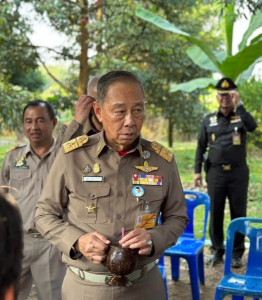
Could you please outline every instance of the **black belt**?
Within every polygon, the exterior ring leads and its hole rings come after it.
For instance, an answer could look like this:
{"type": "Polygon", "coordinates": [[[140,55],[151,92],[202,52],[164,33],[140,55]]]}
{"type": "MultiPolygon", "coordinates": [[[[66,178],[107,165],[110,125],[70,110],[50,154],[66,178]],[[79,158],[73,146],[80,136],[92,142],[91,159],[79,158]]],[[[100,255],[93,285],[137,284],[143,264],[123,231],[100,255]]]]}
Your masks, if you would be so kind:
{"type": "Polygon", "coordinates": [[[211,163],[211,166],[214,167],[222,169],[224,171],[230,171],[236,167],[238,167],[246,163],[244,162],[240,162],[242,163],[234,163],[230,164],[226,163],[211,163]]]}

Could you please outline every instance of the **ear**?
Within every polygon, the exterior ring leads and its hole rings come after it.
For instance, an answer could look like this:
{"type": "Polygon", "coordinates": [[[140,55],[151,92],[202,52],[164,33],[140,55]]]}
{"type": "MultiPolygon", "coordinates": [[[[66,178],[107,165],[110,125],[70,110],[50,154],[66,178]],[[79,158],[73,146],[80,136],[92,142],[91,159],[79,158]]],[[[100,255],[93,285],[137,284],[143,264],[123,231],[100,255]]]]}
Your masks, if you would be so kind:
{"type": "Polygon", "coordinates": [[[53,122],[53,127],[54,129],[57,124],[57,118],[54,118],[52,122],[53,122]]]}
{"type": "Polygon", "coordinates": [[[98,104],[95,100],[93,103],[93,109],[96,116],[99,121],[102,122],[102,109],[100,105],[101,104],[98,104]]]}

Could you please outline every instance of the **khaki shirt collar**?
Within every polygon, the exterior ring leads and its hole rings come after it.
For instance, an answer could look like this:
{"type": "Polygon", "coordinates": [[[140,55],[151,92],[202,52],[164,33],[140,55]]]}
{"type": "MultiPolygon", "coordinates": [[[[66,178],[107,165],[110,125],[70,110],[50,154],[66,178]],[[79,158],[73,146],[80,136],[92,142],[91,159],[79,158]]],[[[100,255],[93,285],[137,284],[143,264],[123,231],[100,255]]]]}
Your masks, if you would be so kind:
{"type": "MultiPolygon", "coordinates": [[[[103,129],[99,134],[99,141],[97,145],[97,153],[96,157],[99,157],[105,148],[112,149],[112,147],[108,146],[105,140],[105,133],[103,129]]],[[[134,149],[133,149],[128,152],[133,152],[138,151],[141,157],[142,155],[143,157],[143,151],[141,143],[141,137],[139,136],[137,143],[134,149]]]]}
{"type": "MultiPolygon", "coordinates": [[[[25,153],[26,157],[30,152],[31,155],[35,155],[35,154],[30,144],[30,142],[26,145],[25,149],[25,153]]],[[[56,140],[53,136],[53,142],[49,150],[46,155],[47,155],[52,152],[55,147],[56,141],[56,140]]]]}

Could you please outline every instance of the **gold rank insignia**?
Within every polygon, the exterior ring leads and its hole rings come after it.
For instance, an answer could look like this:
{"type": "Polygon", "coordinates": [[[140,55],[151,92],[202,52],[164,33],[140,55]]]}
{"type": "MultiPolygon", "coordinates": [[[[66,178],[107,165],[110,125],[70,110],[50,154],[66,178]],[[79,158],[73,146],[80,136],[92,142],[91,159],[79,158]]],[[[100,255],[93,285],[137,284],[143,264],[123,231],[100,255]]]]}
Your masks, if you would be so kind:
{"type": "Polygon", "coordinates": [[[96,212],[96,208],[98,207],[94,206],[93,202],[91,205],[86,207],[86,208],[88,212],[88,214],[94,214],[96,212]]]}
{"type": "Polygon", "coordinates": [[[174,154],[172,152],[162,145],[155,141],[154,140],[151,144],[152,147],[155,151],[157,153],[167,161],[170,162],[172,161],[173,157],[174,154]]]}
{"type": "Polygon", "coordinates": [[[82,135],[63,144],[65,154],[83,146],[84,144],[88,142],[88,136],[86,135],[82,135]]]}
{"type": "Polygon", "coordinates": [[[146,161],[145,161],[143,166],[134,166],[135,168],[144,172],[148,173],[159,169],[158,167],[149,166],[148,162],[146,161]]]}
{"type": "Polygon", "coordinates": [[[94,167],[93,168],[93,172],[95,173],[99,173],[100,171],[100,167],[99,163],[95,163],[94,167]]]}
{"type": "Polygon", "coordinates": [[[214,142],[216,138],[214,133],[212,133],[211,138],[212,141],[214,142]]]}

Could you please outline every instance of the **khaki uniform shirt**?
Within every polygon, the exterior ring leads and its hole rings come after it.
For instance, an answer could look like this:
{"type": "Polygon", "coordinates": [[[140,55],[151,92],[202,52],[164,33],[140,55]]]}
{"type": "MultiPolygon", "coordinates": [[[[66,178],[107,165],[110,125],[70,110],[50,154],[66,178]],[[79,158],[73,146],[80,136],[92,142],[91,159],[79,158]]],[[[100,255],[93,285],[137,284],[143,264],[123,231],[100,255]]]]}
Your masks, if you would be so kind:
{"type": "Polygon", "coordinates": [[[36,204],[39,198],[46,179],[50,169],[62,143],[82,134],[83,127],[75,121],[72,121],[69,126],[62,129],[56,141],[54,140],[53,144],[45,157],[41,159],[34,153],[29,144],[16,147],[7,153],[2,166],[0,177],[0,186],[10,186],[10,189],[5,190],[15,197],[18,203],[22,216],[24,232],[36,232],[34,225],[35,210],[36,204]]]}
{"type": "Polygon", "coordinates": [[[154,150],[151,142],[141,139],[136,148],[121,157],[116,151],[107,145],[102,132],[90,137],[88,142],[74,150],[66,153],[62,147],[53,165],[47,180],[46,185],[38,202],[35,221],[36,227],[41,233],[64,253],[64,259],[68,265],[75,266],[87,271],[96,272],[108,272],[104,264],[94,264],[83,256],[77,259],[70,258],[70,251],[75,242],[84,234],[96,231],[102,234],[114,243],[118,242],[121,238],[121,228],[124,227],[126,233],[134,229],[137,215],[143,208],[145,201],[149,202],[153,210],[158,214],[161,210],[163,224],[150,230],[155,250],[153,256],[140,256],[138,267],[143,266],[161,256],[165,249],[175,244],[178,238],[183,232],[188,221],[184,195],[174,158],[171,156],[170,163],[154,150]],[[162,175],[162,185],[142,185],[145,191],[139,202],[132,193],[133,184],[132,179],[132,174],[162,175]],[[146,160],[150,166],[159,168],[149,173],[136,169],[135,166],[143,166],[146,160]],[[145,160],[144,156],[145,150],[150,153],[150,157],[145,160]],[[94,173],[96,163],[99,168],[99,173],[94,173]],[[90,212],[90,207],[96,208],[90,212]]]}

